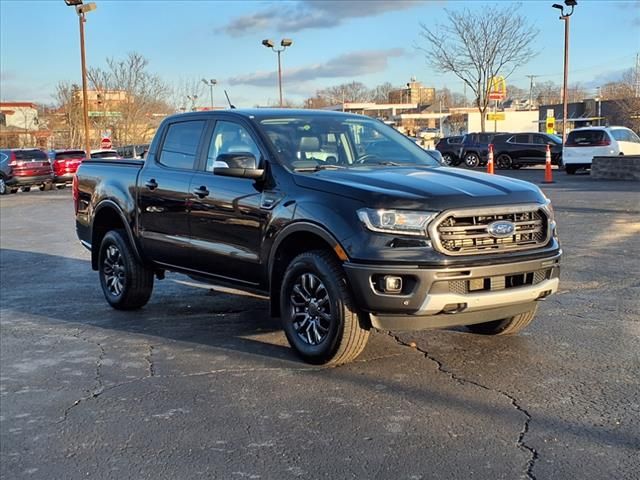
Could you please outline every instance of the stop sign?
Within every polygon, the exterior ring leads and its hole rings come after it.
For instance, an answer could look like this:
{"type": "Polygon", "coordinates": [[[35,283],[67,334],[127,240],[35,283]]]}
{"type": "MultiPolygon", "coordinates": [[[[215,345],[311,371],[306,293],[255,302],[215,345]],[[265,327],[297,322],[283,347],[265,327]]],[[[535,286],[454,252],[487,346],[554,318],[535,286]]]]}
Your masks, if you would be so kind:
{"type": "Polygon", "coordinates": [[[105,137],[101,139],[100,148],[103,149],[111,149],[112,147],[112,142],[110,138],[106,137],[105,137]]]}

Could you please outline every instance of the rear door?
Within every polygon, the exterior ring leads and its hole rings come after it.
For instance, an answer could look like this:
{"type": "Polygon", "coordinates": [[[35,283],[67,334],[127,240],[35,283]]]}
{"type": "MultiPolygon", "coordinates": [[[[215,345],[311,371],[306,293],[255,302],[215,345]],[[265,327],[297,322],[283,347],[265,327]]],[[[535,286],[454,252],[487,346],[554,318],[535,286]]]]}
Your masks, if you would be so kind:
{"type": "Polygon", "coordinates": [[[620,152],[626,155],[640,155],[640,138],[632,130],[624,128],[617,128],[615,129],[611,129],[611,135],[618,143],[620,152]]]}
{"type": "Polygon", "coordinates": [[[258,283],[262,272],[262,262],[260,248],[265,227],[270,216],[272,200],[264,198],[262,189],[254,180],[221,176],[216,176],[213,171],[218,155],[226,153],[236,153],[245,152],[252,153],[259,161],[265,158],[263,146],[248,124],[239,120],[218,118],[206,145],[202,169],[194,174],[191,181],[190,196],[191,209],[190,214],[190,228],[193,253],[190,257],[191,269],[233,280],[241,279],[254,285],[258,283]]]}
{"type": "Polygon", "coordinates": [[[189,202],[191,197],[189,187],[202,147],[202,142],[207,123],[204,119],[187,119],[170,122],[161,134],[163,137],[156,153],[149,156],[138,177],[139,236],[145,253],[156,262],[177,267],[186,267],[189,263],[190,250],[189,245],[189,225],[188,216],[189,202]]]}

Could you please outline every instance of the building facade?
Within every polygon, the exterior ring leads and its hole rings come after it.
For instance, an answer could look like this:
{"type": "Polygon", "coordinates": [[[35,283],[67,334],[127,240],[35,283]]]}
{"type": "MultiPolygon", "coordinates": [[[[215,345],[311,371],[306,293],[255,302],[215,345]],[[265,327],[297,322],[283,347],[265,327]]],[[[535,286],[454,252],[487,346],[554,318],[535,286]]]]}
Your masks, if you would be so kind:
{"type": "Polygon", "coordinates": [[[411,81],[406,84],[406,88],[389,91],[389,103],[396,104],[416,104],[422,109],[434,104],[436,91],[435,88],[423,86],[421,82],[416,81],[416,79],[412,77],[411,81]]]}

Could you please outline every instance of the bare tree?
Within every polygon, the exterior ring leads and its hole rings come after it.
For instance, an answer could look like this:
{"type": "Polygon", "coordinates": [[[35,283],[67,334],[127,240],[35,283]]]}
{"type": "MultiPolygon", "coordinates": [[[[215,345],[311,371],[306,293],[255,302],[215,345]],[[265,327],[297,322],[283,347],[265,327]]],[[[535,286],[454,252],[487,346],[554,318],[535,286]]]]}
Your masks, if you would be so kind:
{"type": "Polygon", "coordinates": [[[447,10],[447,24],[438,24],[433,29],[422,23],[420,34],[425,43],[416,47],[425,53],[427,62],[439,71],[446,73],[452,73],[462,80],[475,94],[475,103],[481,115],[481,130],[485,131],[486,112],[489,104],[488,92],[492,78],[498,76],[508,77],[520,66],[525,64],[537,54],[530,46],[538,33],[537,29],[529,25],[527,19],[519,11],[519,6],[506,7],[492,6],[476,11],[465,9],[459,11],[447,10]]]}
{"type": "Polygon", "coordinates": [[[200,100],[203,99],[206,92],[206,87],[200,78],[186,78],[181,80],[172,88],[171,103],[176,111],[189,111],[195,109],[200,100]]]}
{"type": "Polygon", "coordinates": [[[378,103],[389,103],[389,94],[394,88],[392,84],[387,82],[381,84],[374,87],[370,92],[369,97],[370,101],[378,103]]]}
{"type": "Polygon", "coordinates": [[[56,86],[56,90],[54,96],[58,115],[52,116],[50,123],[56,139],[56,143],[72,148],[80,148],[83,140],[83,130],[82,107],[80,93],[80,86],[68,82],[59,82],[56,86]]]}

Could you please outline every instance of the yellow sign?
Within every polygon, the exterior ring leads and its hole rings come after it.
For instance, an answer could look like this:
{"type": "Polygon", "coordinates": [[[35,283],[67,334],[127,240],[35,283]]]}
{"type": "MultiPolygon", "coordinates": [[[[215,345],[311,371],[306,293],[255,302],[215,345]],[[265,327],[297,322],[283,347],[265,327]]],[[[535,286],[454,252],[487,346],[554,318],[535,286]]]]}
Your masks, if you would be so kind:
{"type": "Polygon", "coordinates": [[[488,113],[487,116],[487,120],[490,121],[504,121],[505,119],[505,113],[503,112],[498,112],[496,113],[488,113]]]}
{"type": "Polygon", "coordinates": [[[491,100],[504,100],[506,97],[506,81],[504,77],[500,76],[496,76],[491,79],[488,97],[491,100]]]}
{"type": "Polygon", "coordinates": [[[546,133],[549,134],[554,134],[555,132],[555,118],[553,117],[547,117],[546,122],[546,133]]]}

